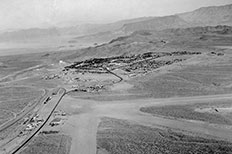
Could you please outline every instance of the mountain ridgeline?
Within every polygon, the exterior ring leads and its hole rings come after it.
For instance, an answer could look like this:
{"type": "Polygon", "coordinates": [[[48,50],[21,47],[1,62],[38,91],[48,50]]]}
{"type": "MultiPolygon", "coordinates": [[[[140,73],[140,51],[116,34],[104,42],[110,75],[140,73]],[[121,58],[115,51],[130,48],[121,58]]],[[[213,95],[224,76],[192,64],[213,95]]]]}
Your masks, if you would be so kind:
{"type": "Polygon", "coordinates": [[[44,29],[35,28],[15,31],[2,33],[0,35],[0,41],[4,41],[15,40],[36,38],[47,37],[55,37],[68,35],[72,35],[76,37],[95,34],[94,35],[99,33],[101,34],[105,32],[125,34],[129,34],[136,31],[147,30],[154,30],[158,31],[162,30],[176,28],[174,29],[181,28],[196,27],[224,25],[231,26],[232,24],[232,4],[229,5],[219,6],[203,7],[193,11],[174,15],[159,17],[143,17],[134,19],[118,21],[118,22],[107,24],[90,24],[67,27],[62,28],[56,27],[52,28],[44,29]]]}
{"type": "Polygon", "coordinates": [[[125,24],[122,29],[126,32],[132,32],[140,30],[159,30],[175,28],[183,28],[201,26],[207,26],[226,25],[231,26],[232,24],[232,4],[229,5],[221,6],[204,7],[191,12],[183,13],[170,16],[159,17],[155,17],[152,19],[145,21],[137,22],[133,23],[125,24]]]}

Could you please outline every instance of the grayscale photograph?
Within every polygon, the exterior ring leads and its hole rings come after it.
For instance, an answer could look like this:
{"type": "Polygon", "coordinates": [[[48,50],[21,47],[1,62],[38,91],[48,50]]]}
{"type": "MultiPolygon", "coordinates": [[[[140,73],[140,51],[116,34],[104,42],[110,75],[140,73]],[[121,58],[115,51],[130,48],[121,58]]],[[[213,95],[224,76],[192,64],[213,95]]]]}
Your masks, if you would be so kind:
{"type": "Polygon", "coordinates": [[[232,154],[232,0],[0,0],[0,154],[232,154]]]}

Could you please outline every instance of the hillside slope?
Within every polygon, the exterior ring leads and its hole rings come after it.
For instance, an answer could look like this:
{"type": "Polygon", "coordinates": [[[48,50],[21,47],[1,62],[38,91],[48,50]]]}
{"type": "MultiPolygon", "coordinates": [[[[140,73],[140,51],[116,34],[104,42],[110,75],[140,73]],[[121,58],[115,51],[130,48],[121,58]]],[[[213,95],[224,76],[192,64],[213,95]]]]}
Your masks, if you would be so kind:
{"type": "Polygon", "coordinates": [[[160,31],[153,31],[149,30],[137,31],[127,36],[119,37],[110,41],[110,42],[98,46],[82,49],[70,55],[63,57],[64,60],[69,61],[81,60],[90,58],[103,57],[115,56],[119,56],[123,55],[124,56],[143,53],[148,52],[158,52],[177,51],[185,49],[186,50],[195,50],[193,51],[201,50],[205,48],[209,48],[211,46],[215,46],[223,44],[225,45],[232,44],[232,26],[207,26],[205,27],[179,28],[173,29],[167,29],[160,31]]]}
{"type": "Polygon", "coordinates": [[[187,22],[196,25],[204,26],[206,25],[210,26],[211,25],[217,25],[221,24],[226,25],[232,25],[232,4],[230,5],[219,6],[205,7],[201,8],[191,12],[180,14],[178,16],[187,22]]]}
{"type": "Polygon", "coordinates": [[[124,32],[131,32],[141,30],[160,30],[172,28],[176,28],[183,27],[181,28],[192,26],[178,16],[174,15],[172,16],[160,17],[156,17],[150,20],[144,21],[133,23],[125,24],[122,29],[123,29],[124,32]]]}
{"type": "Polygon", "coordinates": [[[232,25],[232,4],[230,5],[218,6],[206,7],[200,8],[194,11],[180,14],[178,14],[171,16],[167,16],[155,18],[149,20],[137,22],[135,23],[125,24],[122,29],[126,32],[132,32],[140,30],[160,30],[172,28],[182,28],[200,26],[206,26],[227,25],[232,25]]]}
{"type": "Polygon", "coordinates": [[[102,35],[102,32],[107,32],[125,34],[132,33],[136,31],[145,30],[157,30],[157,31],[166,29],[179,28],[183,28],[201,26],[208,26],[225,25],[232,26],[232,4],[229,5],[219,6],[203,7],[193,11],[174,15],[159,17],[144,17],[120,21],[112,23],[106,24],[90,24],[80,25],[69,27],[60,28],[56,27],[57,28],[41,29],[37,28],[8,32],[0,34],[0,41],[27,39],[44,37],[53,36],[59,36],[69,35],[78,37],[79,36],[89,35],[96,34],[102,35]]]}
{"type": "Polygon", "coordinates": [[[128,20],[124,20],[108,24],[87,24],[61,28],[57,27],[44,29],[40,28],[35,28],[19,30],[15,31],[7,32],[0,33],[0,42],[3,41],[7,41],[24,40],[28,40],[36,38],[60,36],[82,36],[96,34],[106,32],[112,32],[116,31],[122,27],[125,24],[144,21],[151,19],[153,17],[140,17],[142,18],[137,18],[128,20]]]}

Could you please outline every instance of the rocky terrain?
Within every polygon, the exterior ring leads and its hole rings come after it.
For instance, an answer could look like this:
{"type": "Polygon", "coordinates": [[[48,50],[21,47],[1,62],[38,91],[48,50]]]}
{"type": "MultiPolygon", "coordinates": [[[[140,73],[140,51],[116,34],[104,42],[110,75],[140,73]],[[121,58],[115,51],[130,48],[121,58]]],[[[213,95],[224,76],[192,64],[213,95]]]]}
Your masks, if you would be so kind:
{"type": "MultiPolygon", "coordinates": [[[[192,12],[163,17],[153,17],[133,19],[105,25],[87,25],[82,32],[90,32],[85,36],[80,36],[78,31],[71,37],[66,39],[68,45],[77,45],[78,41],[91,39],[94,45],[78,49],[74,47],[70,50],[47,50],[36,53],[0,56],[0,153],[6,154],[10,153],[31,154],[43,153],[76,154],[112,154],[173,153],[177,154],[194,153],[201,153],[230,154],[232,149],[232,107],[231,103],[232,97],[232,48],[231,5],[225,6],[201,8],[192,12]],[[96,40],[101,40],[103,36],[108,39],[99,44],[96,40]]],[[[57,37],[71,33],[78,27],[71,29],[34,29],[4,34],[10,37],[23,34],[27,37],[57,37]]]]}
{"type": "Polygon", "coordinates": [[[104,150],[113,154],[120,153],[137,153],[141,154],[150,153],[160,153],[164,154],[173,153],[173,154],[186,153],[230,153],[231,149],[231,144],[221,141],[210,139],[203,138],[189,135],[190,134],[185,134],[178,132],[173,132],[172,130],[168,130],[164,128],[155,128],[151,129],[150,127],[146,127],[139,125],[134,124],[127,121],[120,120],[116,119],[104,118],[99,125],[98,138],[98,153],[104,153],[104,150]]]}
{"type": "Polygon", "coordinates": [[[124,26],[122,29],[126,32],[131,32],[141,30],[160,30],[170,28],[182,28],[187,27],[206,26],[227,25],[232,25],[231,15],[232,11],[232,5],[224,5],[226,6],[221,6],[205,7],[195,10],[191,12],[184,13],[171,16],[159,17],[154,17],[153,19],[144,21],[126,24],[124,26]]]}
{"type": "MultiPolygon", "coordinates": [[[[83,41],[83,37],[85,38],[85,42],[90,38],[97,35],[98,39],[100,43],[108,41],[115,37],[120,36],[137,31],[144,30],[160,30],[176,28],[183,28],[201,26],[210,26],[225,25],[232,26],[231,14],[232,10],[232,5],[224,5],[226,6],[221,6],[203,7],[193,11],[179,14],[161,17],[144,17],[127,20],[124,20],[108,24],[89,24],[67,27],[59,28],[61,27],[47,28],[49,29],[36,28],[4,32],[0,34],[0,42],[18,42],[23,41],[30,44],[35,42],[30,42],[31,38],[33,40],[41,41],[41,39],[48,38],[53,39],[53,42],[58,40],[53,38],[59,38],[67,42],[75,38],[82,37],[76,40],[79,41],[83,41]],[[109,34],[105,35],[106,31],[109,34]]],[[[40,45],[44,46],[44,43],[40,45]]],[[[90,42],[93,44],[94,44],[94,42],[90,42]]]]}

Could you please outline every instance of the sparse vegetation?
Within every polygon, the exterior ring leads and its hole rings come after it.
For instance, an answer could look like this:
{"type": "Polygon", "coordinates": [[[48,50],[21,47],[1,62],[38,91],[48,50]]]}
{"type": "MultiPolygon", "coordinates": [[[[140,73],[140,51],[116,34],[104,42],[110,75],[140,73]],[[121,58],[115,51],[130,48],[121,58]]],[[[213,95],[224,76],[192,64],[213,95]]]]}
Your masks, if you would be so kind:
{"type": "MultiPolygon", "coordinates": [[[[130,23],[122,24],[123,30],[118,27],[119,33],[109,31],[101,34],[96,31],[95,35],[81,36],[77,35],[70,38],[65,38],[62,44],[63,36],[60,36],[59,44],[55,44],[53,49],[42,53],[0,57],[0,125],[18,115],[18,120],[0,133],[0,142],[5,143],[11,140],[13,144],[21,142],[23,137],[29,137],[40,125],[44,129],[20,152],[24,154],[68,154],[71,144],[71,136],[73,140],[72,154],[79,153],[85,154],[87,150],[95,150],[96,129],[98,125],[97,140],[97,146],[98,152],[102,151],[106,153],[116,154],[169,153],[179,154],[184,153],[214,153],[221,154],[232,153],[232,144],[207,135],[213,135],[223,139],[232,139],[227,134],[232,126],[231,115],[232,108],[215,108],[208,113],[208,108],[196,110],[195,102],[187,105],[176,105],[178,101],[183,99],[178,97],[187,96],[223,94],[230,94],[232,90],[232,79],[231,50],[219,47],[226,45],[232,46],[232,28],[228,26],[212,26],[187,28],[189,25],[176,15],[165,18],[158,17],[158,26],[150,25],[154,23],[153,19],[148,24],[148,30],[144,30],[133,32],[126,37],[120,34],[134,28],[147,27],[142,25],[130,27],[130,23]],[[55,119],[45,120],[56,97],[59,93],[52,91],[58,87],[65,88],[69,96],[64,98],[51,116],[55,119]],[[48,92],[49,97],[34,108],[30,108],[42,94],[41,89],[48,92]],[[153,101],[152,97],[156,98],[175,97],[175,99],[160,99],[163,106],[156,106],[157,100],[153,101]],[[119,119],[105,118],[98,124],[100,116],[105,116],[128,119],[128,121],[119,119]],[[88,47],[80,50],[75,48],[86,46],[86,40],[91,42],[92,47],[88,47]],[[144,102],[151,107],[144,107],[139,110],[147,114],[138,111],[144,102]],[[174,28],[162,31],[155,31],[155,29],[174,28]],[[207,128],[211,130],[204,134],[197,134],[200,132],[204,133],[207,128]],[[181,24],[186,29],[178,28],[181,24]],[[66,49],[73,49],[68,53],[66,49]],[[157,126],[156,123],[166,127],[157,126]],[[60,52],[54,52],[58,48],[60,52]],[[107,38],[102,41],[102,37],[107,38]],[[192,132],[187,132],[189,128],[192,132]],[[198,122],[192,120],[199,120],[198,122]]],[[[228,96],[220,95],[221,98],[231,98],[228,96]]],[[[205,98],[210,97],[216,98],[218,96],[204,96],[205,98]]],[[[200,100],[201,96],[196,98],[200,100]]]]}
{"type": "Polygon", "coordinates": [[[42,134],[47,134],[45,135],[50,134],[55,134],[59,133],[59,131],[55,131],[49,130],[51,131],[43,131],[39,133],[42,134]]]}
{"type": "Polygon", "coordinates": [[[211,123],[226,125],[231,125],[232,123],[232,121],[224,116],[218,113],[217,114],[209,113],[203,113],[195,111],[196,106],[204,106],[204,104],[198,104],[200,105],[195,104],[197,105],[176,105],[162,106],[154,107],[156,106],[150,107],[142,107],[140,110],[140,111],[152,114],[155,116],[160,116],[158,115],[164,116],[170,118],[175,118],[191,120],[197,120],[206,122],[211,123]]]}
{"type": "Polygon", "coordinates": [[[146,77],[140,78],[136,78],[130,82],[135,85],[131,92],[135,93],[140,92],[145,94],[151,97],[162,97],[183,96],[187,96],[208,95],[221,94],[230,93],[232,90],[230,84],[229,84],[232,80],[231,76],[232,74],[231,64],[226,62],[221,64],[213,65],[214,64],[208,65],[192,65],[186,66],[181,69],[177,70],[173,70],[167,73],[156,76],[155,77],[156,73],[147,75],[146,77]]]}
{"type": "Polygon", "coordinates": [[[32,104],[36,103],[36,99],[42,96],[43,92],[39,90],[31,89],[33,88],[23,87],[3,87],[1,88],[0,89],[0,97],[1,101],[0,106],[0,112],[2,116],[1,118],[4,122],[4,119],[8,119],[8,120],[14,117],[14,113],[15,115],[21,112],[28,104],[32,104]],[[8,114],[4,114],[7,112],[8,112],[8,114]]]}
{"type": "Polygon", "coordinates": [[[99,126],[97,137],[97,141],[98,149],[103,149],[112,154],[116,154],[120,153],[129,154],[134,153],[138,154],[157,153],[167,154],[172,153],[172,154],[203,153],[209,154],[213,153],[222,154],[229,154],[232,149],[232,144],[228,142],[207,138],[200,137],[182,133],[170,129],[162,128],[152,128],[132,123],[128,121],[116,119],[108,118],[103,118],[99,126]]]}
{"type": "Polygon", "coordinates": [[[22,154],[69,154],[70,147],[71,143],[71,141],[70,137],[63,135],[57,135],[49,134],[47,135],[41,134],[33,140],[26,149],[19,153],[22,154]]]}

